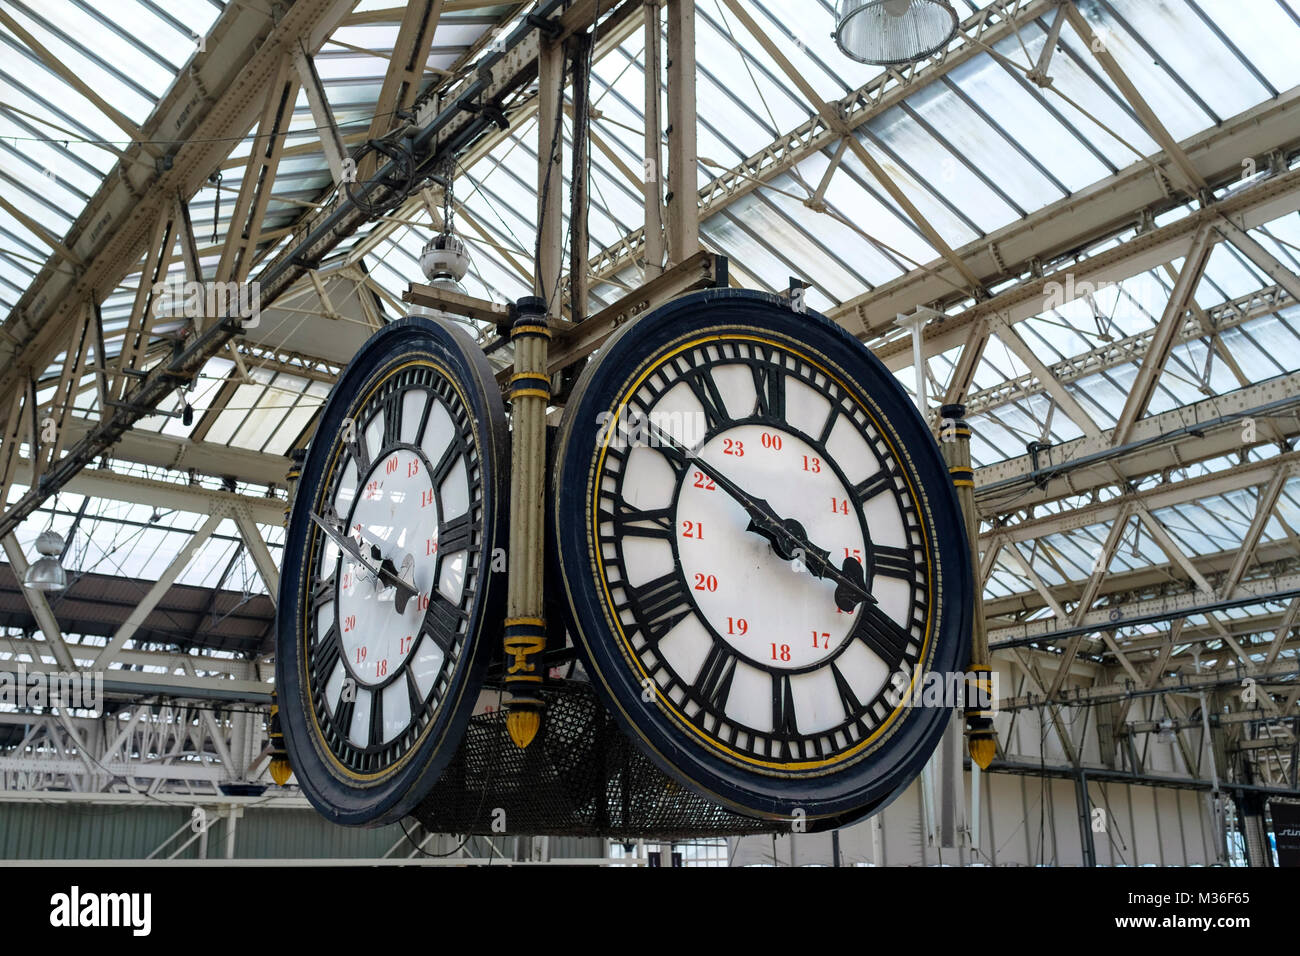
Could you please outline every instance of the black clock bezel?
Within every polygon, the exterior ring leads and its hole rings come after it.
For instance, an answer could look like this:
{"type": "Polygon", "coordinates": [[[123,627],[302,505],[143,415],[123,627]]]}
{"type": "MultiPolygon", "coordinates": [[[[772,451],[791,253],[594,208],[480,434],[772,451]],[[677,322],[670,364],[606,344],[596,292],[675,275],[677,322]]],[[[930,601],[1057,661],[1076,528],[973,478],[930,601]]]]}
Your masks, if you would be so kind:
{"type": "Polygon", "coordinates": [[[876,425],[907,460],[928,513],[917,517],[928,529],[937,585],[931,591],[935,619],[922,650],[916,680],[925,671],[966,670],[969,650],[973,580],[960,509],[946,467],[928,427],[891,373],[861,343],[813,311],[797,312],[778,297],[746,290],[718,289],[686,295],[630,324],[611,340],[583,373],[564,412],[554,465],[555,547],[573,629],[599,694],[625,730],[660,767],[688,785],[741,812],[761,817],[790,819],[797,809],[809,820],[845,820],[887,800],[916,775],[937,744],[951,712],[948,708],[904,707],[887,730],[860,757],[822,772],[757,771],[727,758],[689,735],[667,711],[657,693],[654,704],[642,703],[642,686],[615,631],[593,557],[600,535],[593,500],[597,450],[595,423],[602,412],[608,415],[633,382],[675,348],[705,335],[756,334],[814,355],[867,407],[875,410],[876,425]]]}
{"type": "MultiPolygon", "coordinates": [[[[369,339],[343,373],[322,408],[317,429],[304,460],[289,519],[277,610],[277,697],[286,746],[299,785],[319,812],[338,824],[380,826],[407,815],[435,783],[462,739],[487,665],[496,648],[504,602],[504,576],[491,571],[491,554],[504,547],[507,530],[509,436],[500,389],[481,349],[466,332],[450,323],[410,316],[385,327],[369,339]],[[432,367],[456,392],[468,415],[481,493],[476,521],[478,565],[467,604],[459,656],[449,676],[445,668],[438,680],[448,683],[419,737],[393,764],[371,773],[354,773],[332,752],[313,713],[313,685],[306,672],[304,614],[311,612],[311,590],[306,580],[312,536],[320,533],[310,514],[323,490],[328,467],[348,453],[340,448],[346,419],[397,369],[413,364],[432,367]]],[[[371,419],[355,426],[360,437],[371,419]]]]}

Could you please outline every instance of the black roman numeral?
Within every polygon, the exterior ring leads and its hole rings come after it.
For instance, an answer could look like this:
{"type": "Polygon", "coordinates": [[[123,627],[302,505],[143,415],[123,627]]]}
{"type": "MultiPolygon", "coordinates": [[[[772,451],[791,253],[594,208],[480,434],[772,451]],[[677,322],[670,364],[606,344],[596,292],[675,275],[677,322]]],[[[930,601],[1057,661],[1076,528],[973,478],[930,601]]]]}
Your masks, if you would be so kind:
{"type": "Polygon", "coordinates": [[[772,673],[772,708],[774,735],[783,745],[787,756],[794,756],[795,752],[789,743],[798,739],[799,733],[797,726],[792,685],[788,674],[780,673],[772,673]]]}
{"type": "Polygon", "coordinates": [[[911,581],[915,577],[916,566],[912,549],[887,546],[874,546],[872,550],[872,566],[874,574],[881,574],[911,581]]]}
{"type": "Polygon", "coordinates": [[[727,413],[725,402],[711,374],[706,370],[695,370],[685,374],[683,378],[703,408],[706,418],[707,432],[712,432],[730,422],[730,417],[727,413]]]}
{"type": "Polygon", "coordinates": [[[823,426],[820,434],[817,439],[817,444],[824,448],[838,420],[840,412],[838,406],[833,403],[823,426]]]}
{"type": "Polygon", "coordinates": [[[856,720],[863,707],[843,674],[833,662],[831,667],[840,701],[845,713],[846,720],[856,720]]]}
{"type": "Polygon", "coordinates": [[[673,510],[669,508],[646,510],[640,510],[629,505],[619,498],[612,514],[607,511],[602,511],[602,519],[613,521],[615,534],[619,537],[630,535],[668,540],[672,539],[673,529],[673,510]]]}
{"type": "Polygon", "coordinates": [[[637,624],[650,642],[656,643],[692,611],[692,605],[685,581],[675,570],[630,591],[630,601],[637,624]]]}
{"type": "Polygon", "coordinates": [[[425,702],[414,675],[413,668],[409,667],[404,668],[405,674],[405,681],[407,685],[412,726],[417,725],[420,717],[424,713],[425,702]]]}
{"type": "Polygon", "coordinates": [[[907,645],[912,639],[910,634],[891,619],[874,603],[864,603],[860,609],[861,613],[855,636],[860,639],[875,653],[879,656],[891,671],[902,661],[907,645]]]}
{"type": "Polygon", "coordinates": [[[720,717],[724,711],[734,675],[737,658],[724,644],[715,643],[704,663],[693,685],[695,692],[713,714],[720,717]]]}
{"type": "Polygon", "coordinates": [[[885,490],[893,487],[893,476],[889,469],[882,468],[865,480],[854,486],[853,492],[858,501],[864,503],[885,490]]]}
{"type": "Polygon", "coordinates": [[[321,686],[329,679],[341,655],[342,650],[338,632],[335,626],[331,625],[329,629],[318,640],[318,645],[313,658],[315,682],[321,686]]]}
{"type": "Polygon", "coordinates": [[[383,446],[387,448],[397,443],[400,439],[405,391],[395,389],[386,396],[383,406],[384,425],[383,432],[383,446]]]}
{"type": "Polygon", "coordinates": [[[384,739],[383,726],[383,717],[382,694],[376,690],[371,695],[371,706],[368,743],[373,744],[379,743],[384,739]]]}
{"type": "MultiPolygon", "coordinates": [[[[354,682],[351,699],[343,699],[343,692],[340,693],[340,699],[337,704],[332,720],[341,742],[348,744],[348,738],[355,708],[355,697],[359,691],[354,682]]],[[[347,678],[344,684],[345,690],[349,687],[347,678]]]]}
{"type": "Polygon", "coordinates": [[[439,526],[437,542],[438,551],[440,555],[453,553],[468,549],[472,542],[473,524],[468,511],[466,513],[439,526]]]}
{"type": "Polygon", "coordinates": [[[314,605],[334,600],[336,588],[336,582],[333,572],[329,577],[317,581],[313,586],[311,594],[311,600],[314,605]]]}
{"type": "Polygon", "coordinates": [[[461,622],[465,616],[463,611],[435,590],[431,596],[424,624],[424,634],[438,645],[446,655],[453,645],[461,622]]]}
{"type": "Polygon", "coordinates": [[[433,489],[437,492],[460,458],[461,450],[457,442],[453,440],[432,470],[431,478],[433,489]]]}
{"type": "Polygon", "coordinates": [[[786,375],[785,370],[772,365],[756,364],[750,366],[753,377],[756,394],[756,403],[755,412],[757,416],[784,421],[786,416],[786,400],[785,391],[786,375]]]}

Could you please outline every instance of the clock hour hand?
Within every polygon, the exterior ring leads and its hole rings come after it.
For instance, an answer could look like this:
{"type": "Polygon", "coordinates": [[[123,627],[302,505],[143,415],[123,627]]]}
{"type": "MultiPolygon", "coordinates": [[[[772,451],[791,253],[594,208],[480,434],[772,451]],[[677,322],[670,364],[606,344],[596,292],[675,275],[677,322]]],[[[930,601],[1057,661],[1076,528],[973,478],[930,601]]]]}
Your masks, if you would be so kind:
{"type": "Polygon", "coordinates": [[[657,443],[667,447],[705,473],[724,491],[743,507],[751,519],[748,529],[766,538],[779,556],[788,561],[800,556],[802,565],[815,577],[832,579],[837,585],[835,599],[840,610],[850,611],[860,602],[878,603],[866,587],[861,565],[854,559],[847,557],[842,568],[836,568],[830,559],[830,552],[811,544],[802,525],[797,520],[780,518],[765,500],[753,497],[699,456],[696,451],[688,448],[651,422],[651,435],[657,443]]]}
{"type": "MultiPolygon", "coordinates": [[[[398,613],[402,613],[408,600],[417,593],[413,585],[402,579],[391,559],[380,559],[380,550],[375,544],[370,545],[371,557],[367,558],[354,540],[311,511],[311,517],[322,530],[350,557],[364,568],[374,578],[386,587],[396,588],[395,605],[398,613]]],[[[402,568],[406,568],[405,561],[402,568]]]]}

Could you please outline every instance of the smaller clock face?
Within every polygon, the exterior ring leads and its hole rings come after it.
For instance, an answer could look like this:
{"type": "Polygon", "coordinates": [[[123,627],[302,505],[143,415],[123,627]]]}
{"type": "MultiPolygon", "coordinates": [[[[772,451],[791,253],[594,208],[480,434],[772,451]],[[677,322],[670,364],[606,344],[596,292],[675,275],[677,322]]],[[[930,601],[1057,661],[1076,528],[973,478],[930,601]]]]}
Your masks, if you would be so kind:
{"type": "Polygon", "coordinates": [[[473,531],[482,493],[468,412],[456,390],[433,367],[416,365],[397,369],[361,402],[341,441],[319,505],[325,527],[318,527],[308,565],[313,575],[306,658],[315,716],[332,753],[346,769],[362,773],[388,768],[411,748],[437,708],[461,652],[471,591],[467,585],[479,559],[473,531]]]}
{"type": "Polygon", "coordinates": [[[504,581],[484,558],[503,546],[508,432],[499,388],[482,350],[464,331],[449,324],[414,317],[389,324],[373,336],[350,362],[321,410],[318,428],[304,459],[289,518],[277,606],[276,695],[285,744],[296,779],[314,806],[329,819],[345,825],[379,825],[403,818],[428,793],[454,754],[470,717],[490,652],[481,632],[501,619],[504,581]]]}

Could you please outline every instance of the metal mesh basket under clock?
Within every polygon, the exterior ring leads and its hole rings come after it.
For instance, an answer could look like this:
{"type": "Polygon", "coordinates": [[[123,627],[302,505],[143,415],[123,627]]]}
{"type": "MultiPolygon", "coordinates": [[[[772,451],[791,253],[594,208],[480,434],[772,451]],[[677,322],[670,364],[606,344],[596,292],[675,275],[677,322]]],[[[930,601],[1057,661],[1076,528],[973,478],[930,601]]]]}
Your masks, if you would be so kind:
{"type": "Polygon", "coordinates": [[[779,832],[790,824],[746,817],[714,804],[665,774],[649,760],[619,728],[586,682],[556,681],[541,693],[548,703],[538,735],[529,747],[520,751],[507,735],[505,711],[474,715],[455,757],[413,814],[430,832],[493,835],[493,819],[503,822],[506,834],[563,835],[672,840],[692,837],[779,832]]]}

